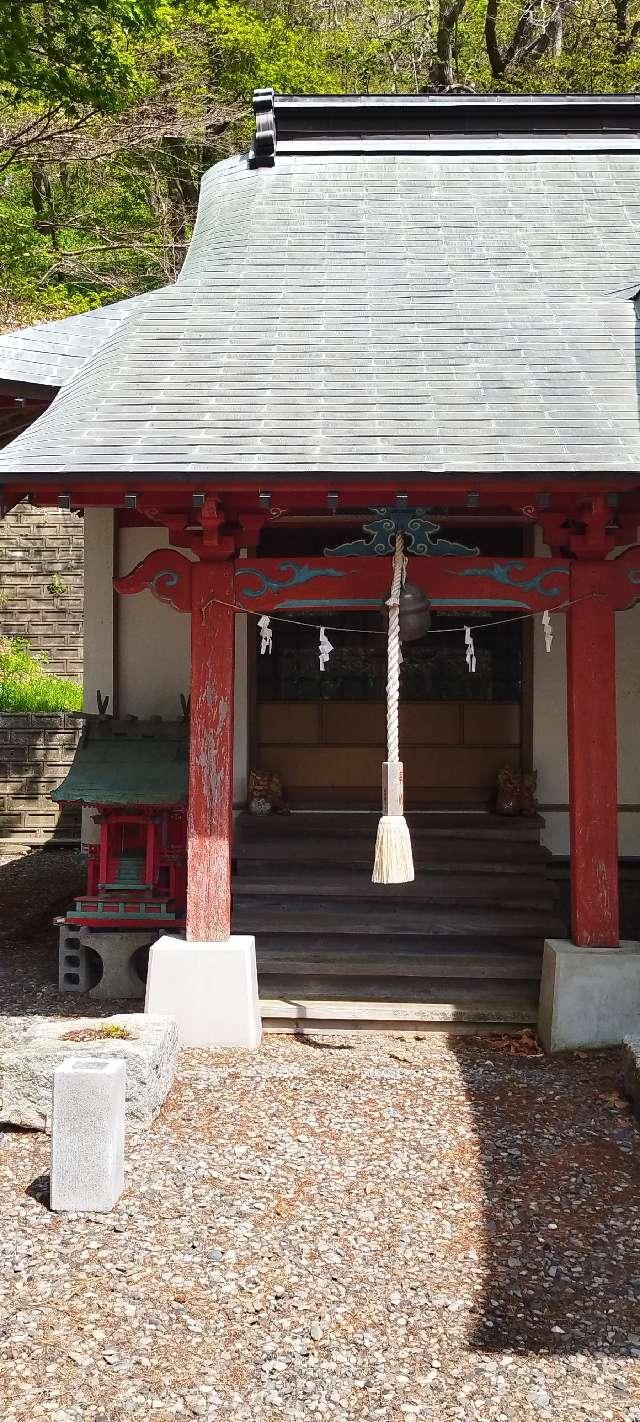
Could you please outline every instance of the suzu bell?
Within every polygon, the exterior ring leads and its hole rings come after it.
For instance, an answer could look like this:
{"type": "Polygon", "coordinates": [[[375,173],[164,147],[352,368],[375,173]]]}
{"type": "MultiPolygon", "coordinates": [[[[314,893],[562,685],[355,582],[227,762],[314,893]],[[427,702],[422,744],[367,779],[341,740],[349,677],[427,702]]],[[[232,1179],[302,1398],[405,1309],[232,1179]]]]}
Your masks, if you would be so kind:
{"type": "Polygon", "coordinates": [[[401,591],[399,605],[399,627],[401,641],[413,641],[422,638],[429,629],[431,621],[430,608],[432,604],[419,586],[406,582],[401,591]]]}
{"type": "MultiPolygon", "coordinates": [[[[429,629],[431,621],[430,609],[432,604],[419,586],[406,582],[401,590],[399,604],[399,628],[401,641],[405,642],[417,640],[423,637],[429,629]]],[[[384,627],[388,629],[388,609],[385,605],[383,613],[384,627]]]]}

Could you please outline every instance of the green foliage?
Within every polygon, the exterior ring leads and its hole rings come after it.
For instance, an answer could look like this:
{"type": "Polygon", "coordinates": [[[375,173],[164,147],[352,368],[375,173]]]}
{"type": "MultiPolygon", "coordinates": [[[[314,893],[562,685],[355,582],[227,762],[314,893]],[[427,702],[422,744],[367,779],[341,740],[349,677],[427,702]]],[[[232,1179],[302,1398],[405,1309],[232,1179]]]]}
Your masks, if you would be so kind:
{"type": "Polygon", "coordinates": [[[68,711],[80,711],[82,707],[82,687],[68,680],[46,673],[46,655],[33,652],[27,638],[0,639],[0,712],[27,712],[38,713],[68,711]]]}
{"type": "Polygon", "coordinates": [[[141,88],[143,80],[134,43],[155,20],[158,0],[3,0],[0,30],[0,97],[14,106],[59,104],[66,114],[77,114],[85,105],[102,113],[119,108],[128,96],[141,88]]]}
{"type": "Polygon", "coordinates": [[[0,327],[70,315],[174,281],[179,272],[191,234],[202,172],[220,158],[247,148],[252,125],[250,98],[254,87],[270,83],[280,92],[435,92],[445,89],[484,92],[631,92],[640,89],[640,0],[436,0],[422,7],[395,0],[114,0],[0,0],[0,327]]]}
{"type": "Polygon", "coordinates": [[[60,597],[65,595],[67,588],[63,578],[58,574],[54,574],[47,583],[47,591],[54,597],[60,597]]]}

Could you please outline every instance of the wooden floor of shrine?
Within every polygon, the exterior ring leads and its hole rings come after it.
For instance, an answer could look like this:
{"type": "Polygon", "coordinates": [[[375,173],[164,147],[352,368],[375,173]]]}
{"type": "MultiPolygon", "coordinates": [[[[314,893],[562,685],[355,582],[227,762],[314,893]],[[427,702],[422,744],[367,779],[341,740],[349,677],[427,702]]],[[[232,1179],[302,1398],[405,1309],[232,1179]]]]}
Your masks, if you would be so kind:
{"type": "Polygon", "coordinates": [[[253,817],[245,813],[236,821],[233,932],[256,934],[260,1003],[265,1028],[299,1030],[304,1026],[427,1026],[438,1024],[532,1023],[536,1017],[544,937],[566,937],[566,926],[557,914],[554,884],[548,874],[550,855],[540,843],[541,819],[504,818],[485,812],[430,812],[407,816],[411,828],[416,882],[398,886],[377,886],[370,879],[378,814],[304,811],[285,816],[253,817]]]}

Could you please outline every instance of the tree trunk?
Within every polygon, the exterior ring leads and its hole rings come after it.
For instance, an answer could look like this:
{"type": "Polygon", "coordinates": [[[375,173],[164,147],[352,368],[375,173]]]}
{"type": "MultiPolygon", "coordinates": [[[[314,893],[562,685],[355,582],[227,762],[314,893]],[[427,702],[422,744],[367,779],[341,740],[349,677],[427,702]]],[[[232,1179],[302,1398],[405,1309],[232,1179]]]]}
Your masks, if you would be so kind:
{"type": "Polygon", "coordinates": [[[465,7],[466,0],[440,0],[436,39],[436,55],[431,67],[430,75],[431,87],[437,90],[453,89],[456,84],[456,76],[454,72],[454,52],[456,27],[465,7]]]}

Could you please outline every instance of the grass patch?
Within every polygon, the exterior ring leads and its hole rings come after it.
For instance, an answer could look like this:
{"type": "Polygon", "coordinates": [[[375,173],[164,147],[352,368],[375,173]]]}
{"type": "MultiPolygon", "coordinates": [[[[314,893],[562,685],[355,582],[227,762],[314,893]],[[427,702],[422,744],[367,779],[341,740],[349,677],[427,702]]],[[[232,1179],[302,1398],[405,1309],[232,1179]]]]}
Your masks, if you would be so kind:
{"type": "Polygon", "coordinates": [[[18,637],[0,639],[0,712],[15,713],[25,712],[38,713],[52,713],[66,711],[82,711],[83,691],[82,686],[65,678],[49,674],[46,668],[47,658],[45,653],[34,652],[27,638],[18,637]]]}
{"type": "Polygon", "coordinates": [[[126,1029],[114,1023],[96,1028],[84,1028],[74,1029],[64,1034],[60,1040],[81,1042],[105,1040],[132,1040],[135,1035],[126,1029]]]}

